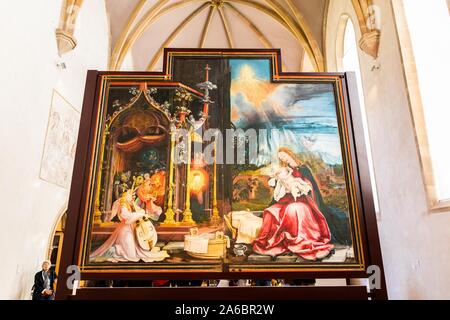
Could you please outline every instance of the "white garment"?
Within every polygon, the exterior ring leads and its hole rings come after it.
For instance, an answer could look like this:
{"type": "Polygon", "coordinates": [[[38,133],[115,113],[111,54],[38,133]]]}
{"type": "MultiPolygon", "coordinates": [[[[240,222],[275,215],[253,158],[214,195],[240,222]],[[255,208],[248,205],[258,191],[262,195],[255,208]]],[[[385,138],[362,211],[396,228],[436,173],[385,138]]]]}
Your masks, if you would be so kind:
{"type": "Polygon", "coordinates": [[[288,193],[291,193],[295,200],[299,197],[303,195],[307,195],[312,189],[311,185],[305,181],[301,178],[292,176],[293,170],[291,167],[282,167],[275,171],[273,177],[269,181],[269,186],[275,186],[274,193],[274,200],[278,201],[282,198],[288,193]]]}
{"type": "Polygon", "coordinates": [[[258,237],[262,224],[263,219],[255,215],[251,212],[247,211],[233,211],[231,214],[231,223],[233,227],[237,229],[237,234],[236,243],[241,243],[250,244],[258,237]]]}
{"type": "Polygon", "coordinates": [[[238,282],[237,286],[241,287],[245,287],[250,286],[249,280],[240,279],[239,281],[238,279],[238,282]]]}
{"type": "Polygon", "coordinates": [[[229,287],[229,282],[231,281],[227,280],[220,280],[217,286],[218,287],[229,287]]]}
{"type": "MultiPolygon", "coordinates": [[[[91,262],[99,259],[114,262],[137,262],[141,260],[145,262],[154,262],[163,260],[169,256],[166,251],[162,251],[157,247],[153,247],[150,251],[141,248],[135,236],[135,223],[145,215],[141,209],[139,212],[131,211],[125,206],[123,206],[118,201],[113,208],[114,214],[117,214],[121,222],[116,224],[116,229],[106,241],[90,255],[91,262]]],[[[155,231],[154,235],[153,242],[157,243],[157,236],[155,231]]]]}
{"type": "Polygon", "coordinates": [[[207,253],[208,251],[208,247],[209,239],[215,235],[211,235],[206,233],[201,235],[196,236],[188,235],[185,236],[184,249],[186,251],[194,253],[207,253]]]}

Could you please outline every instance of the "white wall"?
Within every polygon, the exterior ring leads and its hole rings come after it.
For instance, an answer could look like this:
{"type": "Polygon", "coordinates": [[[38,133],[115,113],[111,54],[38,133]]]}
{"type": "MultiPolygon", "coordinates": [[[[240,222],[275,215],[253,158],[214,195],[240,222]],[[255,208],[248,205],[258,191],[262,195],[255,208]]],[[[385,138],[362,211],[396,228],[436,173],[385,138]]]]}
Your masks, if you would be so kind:
{"type": "MultiPolygon", "coordinates": [[[[428,211],[427,204],[412,120],[408,100],[396,30],[390,0],[374,0],[380,10],[381,26],[381,36],[380,55],[378,61],[382,69],[375,71],[371,71],[374,61],[370,57],[359,50],[365,101],[380,207],[379,229],[389,297],[393,299],[450,299],[450,277],[446,274],[450,269],[450,213],[433,214],[428,211]]],[[[342,14],[349,14],[356,28],[358,22],[350,0],[331,0],[328,14],[326,47],[328,71],[337,70],[335,53],[337,25],[342,14]]],[[[360,38],[359,30],[356,38],[360,38]]]]}
{"type": "Polygon", "coordinates": [[[28,299],[35,271],[39,271],[41,261],[46,257],[49,237],[58,215],[66,204],[69,191],[40,179],[39,173],[53,89],[57,89],[76,109],[81,110],[87,69],[106,69],[109,49],[109,28],[103,0],[93,0],[85,1],[79,15],[75,36],[79,42],[77,48],[60,59],[57,54],[55,31],[59,22],[61,2],[52,0],[30,1],[0,1],[0,39],[1,43],[0,58],[0,153],[0,201],[2,205],[0,229],[0,248],[2,264],[0,275],[0,299],[28,299]],[[67,70],[61,70],[56,67],[56,62],[65,61],[67,70]]]}

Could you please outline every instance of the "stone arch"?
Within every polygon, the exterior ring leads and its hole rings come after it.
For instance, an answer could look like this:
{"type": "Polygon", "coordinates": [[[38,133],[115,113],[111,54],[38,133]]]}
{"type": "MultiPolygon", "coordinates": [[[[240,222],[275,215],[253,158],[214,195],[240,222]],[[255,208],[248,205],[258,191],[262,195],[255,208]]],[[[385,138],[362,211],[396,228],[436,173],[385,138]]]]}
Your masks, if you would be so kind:
{"type": "MultiPolygon", "coordinates": [[[[209,6],[216,7],[220,14],[224,9],[235,10],[229,5],[234,3],[253,8],[278,22],[281,25],[296,38],[300,45],[304,48],[316,70],[319,71],[324,71],[323,55],[316,40],[313,36],[309,26],[303,18],[299,10],[291,0],[287,2],[288,6],[293,13],[293,15],[285,8],[275,1],[269,0],[265,1],[265,4],[254,1],[231,0],[227,1],[217,0],[189,0],[168,4],[168,0],[160,0],[147,10],[140,20],[136,21],[144,6],[144,1],[140,1],[133,10],[113,49],[109,65],[110,70],[119,70],[127,54],[148,27],[154,23],[158,18],[175,10],[189,5],[193,5],[197,8],[189,15],[183,21],[163,43],[161,47],[169,46],[172,41],[181,30],[190,22],[192,14],[197,14],[209,6]],[[200,6],[196,6],[195,4],[200,2],[200,6]]],[[[149,64],[149,68],[154,66],[163,51],[160,48],[152,58],[149,64]]],[[[249,24],[250,28],[267,44],[264,34],[253,25],[249,24]]],[[[225,19],[221,19],[227,31],[227,24],[225,19]]],[[[229,41],[232,45],[231,35],[227,33],[229,41]]],[[[209,14],[207,19],[211,19],[209,14]]],[[[209,23],[206,21],[205,26],[209,23]]]]}
{"type": "Polygon", "coordinates": [[[50,233],[48,242],[47,249],[46,259],[51,261],[54,267],[57,274],[59,270],[59,265],[62,249],[66,219],[67,215],[68,207],[68,203],[66,203],[60,210],[53,224],[51,233],[50,233]]]}

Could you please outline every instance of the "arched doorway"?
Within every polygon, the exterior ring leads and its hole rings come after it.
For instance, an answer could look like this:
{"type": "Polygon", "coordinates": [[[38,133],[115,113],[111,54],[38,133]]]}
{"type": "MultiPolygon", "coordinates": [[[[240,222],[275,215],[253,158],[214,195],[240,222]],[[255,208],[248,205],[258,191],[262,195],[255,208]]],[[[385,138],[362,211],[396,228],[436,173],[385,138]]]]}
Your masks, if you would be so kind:
{"type": "Polygon", "coordinates": [[[62,247],[66,222],[67,214],[67,209],[65,208],[59,216],[57,221],[53,228],[49,243],[47,254],[47,260],[51,261],[51,266],[55,271],[58,275],[59,270],[59,266],[61,257],[62,247]]]}

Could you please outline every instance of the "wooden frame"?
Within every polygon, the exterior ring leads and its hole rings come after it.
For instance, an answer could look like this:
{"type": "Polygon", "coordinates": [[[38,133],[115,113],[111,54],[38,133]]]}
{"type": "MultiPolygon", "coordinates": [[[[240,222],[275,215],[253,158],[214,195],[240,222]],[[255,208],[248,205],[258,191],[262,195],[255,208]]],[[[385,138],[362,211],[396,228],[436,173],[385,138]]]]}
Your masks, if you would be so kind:
{"type": "MultiPolygon", "coordinates": [[[[81,272],[81,280],[92,280],[175,279],[232,279],[253,278],[262,279],[275,278],[298,279],[333,278],[367,278],[366,268],[371,265],[378,265],[381,270],[381,288],[373,290],[373,297],[383,299],[387,298],[385,285],[383,267],[379,243],[376,218],[371,191],[369,172],[365,149],[355,76],[351,73],[284,73],[281,69],[281,59],[279,50],[193,49],[165,49],[164,72],[108,72],[88,71],[86,88],[78,140],[77,152],[69,201],[67,222],[60,270],[64,270],[70,265],[78,265],[86,200],[88,194],[95,133],[97,122],[96,116],[99,106],[99,95],[103,77],[117,78],[123,76],[134,76],[171,81],[173,56],[187,55],[207,57],[234,56],[272,56],[273,80],[308,78],[324,79],[334,79],[340,86],[343,102],[343,108],[347,122],[348,140],[355,192],[355,202],[359,210],[358,216],[360,228],[361,248],[364,264],[355,268],[332,268],[328,269],[278,270],[272,272],[253,270],[240,270],[234,266],[223,265],[223,270],[216,271],[206,270],[193,270],[196,272],[144,270],[137,272],[118,270],[81,272]]],[[[98,289],[86,288],[81,298],[96,297],[99,292],[107,292],[108,296],[118,289],[98,289]]],[[[70,290],[60,285],[57,295],[58,299],[67,299],[70,295],[70,290]]],[[[60,271],[60,282],[65,283],[69,275],[60,271]]],[[[266,290],[269,288],[254,288],[254,290],[266,290]]],[[[301,290],[310,290],[306,287],[301,290]]]]}

